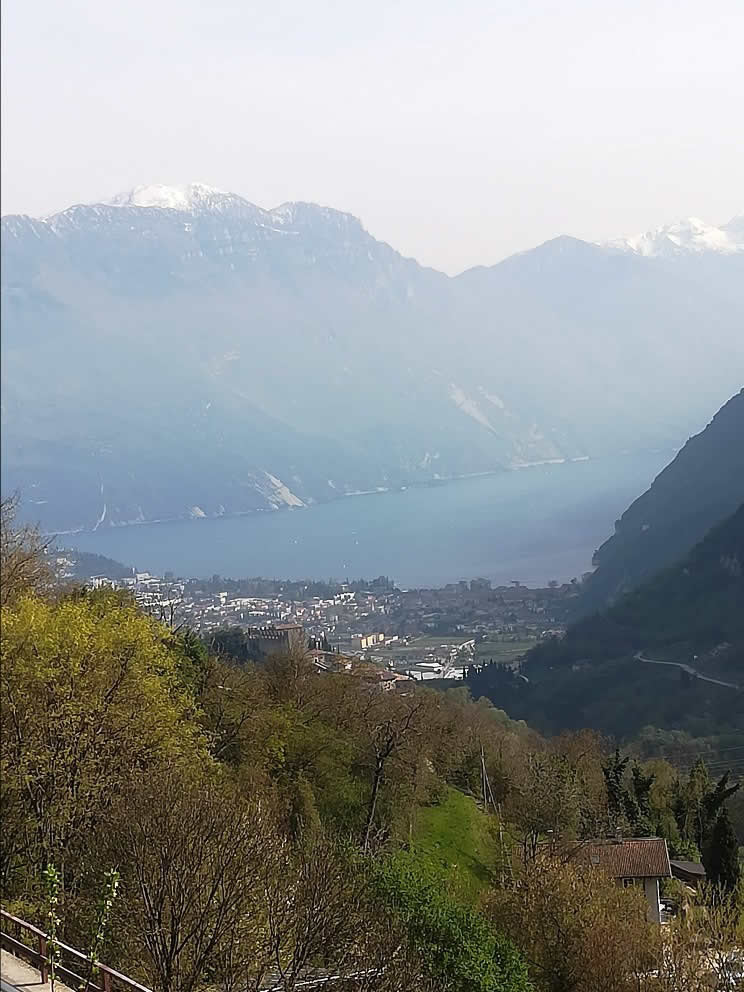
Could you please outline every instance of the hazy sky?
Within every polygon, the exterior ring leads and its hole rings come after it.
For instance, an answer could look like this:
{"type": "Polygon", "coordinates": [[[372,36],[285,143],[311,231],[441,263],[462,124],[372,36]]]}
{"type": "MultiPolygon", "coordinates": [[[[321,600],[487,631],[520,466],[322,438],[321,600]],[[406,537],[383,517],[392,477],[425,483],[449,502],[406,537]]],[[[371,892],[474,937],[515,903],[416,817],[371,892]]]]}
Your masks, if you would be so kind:
{"type": "Polygon", "coordinates": [[[267,208],[292,198],[316,201],[356,213],[374,235],[427,263],[451,271],[497,259],[563,232],[593,240],[635,232],[691,214],[719,224],[744,208],[744,0],[559,0],[92,0],[3,0],[3,212],[42,214],[141,184],[199,181],[233,191],[267,208]]]}

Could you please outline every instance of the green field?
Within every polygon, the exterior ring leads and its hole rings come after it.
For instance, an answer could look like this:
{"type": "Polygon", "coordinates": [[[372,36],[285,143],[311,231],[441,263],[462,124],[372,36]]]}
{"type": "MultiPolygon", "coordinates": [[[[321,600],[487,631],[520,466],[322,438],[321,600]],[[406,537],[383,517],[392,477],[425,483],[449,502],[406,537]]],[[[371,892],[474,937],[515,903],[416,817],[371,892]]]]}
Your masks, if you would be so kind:
{"type": "Polygon", "coordinates": [[[494,830],[496,821],[483,813],[472,798],[452,788],[448,788],[440,803],[421,809],[418,814],[412,841],[412,850],[416,857],[429,867],[445,873],[458,893],[469,901],[475,901],[480,892],[492,881],[494,871],[498,863],[498,840],[494,830]]]}
{"type": "Polygon", "coordinates": [[[477,662],[482,664],[492,659],[495,663],[512,664],[523,655],[538,642],[536,638],[529,639],[509,640],[502,639],[496,640],[486,640],[477,644],[475,656],[477,662]]]}

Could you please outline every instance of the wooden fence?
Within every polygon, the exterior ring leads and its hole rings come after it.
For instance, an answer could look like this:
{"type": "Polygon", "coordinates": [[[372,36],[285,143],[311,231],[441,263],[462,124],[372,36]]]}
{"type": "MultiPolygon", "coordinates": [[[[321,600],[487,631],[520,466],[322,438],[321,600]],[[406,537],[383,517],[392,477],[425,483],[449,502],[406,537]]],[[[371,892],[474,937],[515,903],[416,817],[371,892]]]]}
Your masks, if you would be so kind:
{"type": "MultiPolygon", "coordinates": [[[[87,984],[89,973],[91,977],[88,987],[91,992],[151,992],[153,991],[98,961],[93,961],[88,955],[60,941],[56,941],[55,977],[64,983],[72,983],[75,988],[87,984]]],[[[3,948],[29,963],[39,970],[42,983],[49,980],[51,967],[49,935],[33,925],[16,917],[4,910],[0,910],[0,943],[3,948]]]]}

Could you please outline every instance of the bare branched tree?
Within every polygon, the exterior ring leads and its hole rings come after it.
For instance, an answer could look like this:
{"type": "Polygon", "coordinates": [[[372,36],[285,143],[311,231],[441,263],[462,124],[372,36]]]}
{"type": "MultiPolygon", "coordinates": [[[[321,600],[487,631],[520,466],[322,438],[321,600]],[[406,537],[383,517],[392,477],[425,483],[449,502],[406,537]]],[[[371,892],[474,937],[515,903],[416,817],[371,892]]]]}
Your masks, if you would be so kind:
{"type": "Polygon", "coordinates": [[[263,865],[274,860],[268,849],[274,843],[275,825],[266,801],[248,801],[211,767],[200,775],[199,770],[179,765],[140,781],[136,792],[122,808],[111,836],[118,859],[126,873],[125,883],[143,922],[141,941],[157,987],[164,992],[191,992],[202,987],[204,976],[211,975],[215,984],[241,971],[260,955],[259,939],[262,934],[260,900],[263,865]]]}
{"type": "Polygon", "coordinates": [[[370,719],[370,739],[374,760],[371,791],[368,805],[363,842],[363,849],[367,853],[371,843],[379,794],[389,762],[404,746],[410,746],[421,734],[418,718],[424,709],[424,700],[414,695],[398,699],[386,700],[386,705],[378,710],[377,706],[372,706],[368,715],[370,719]]]}
{"type": "Polygon", "coordinates": [[[53,572],[47,557],[47,552],[52,540],[43,538],[37,528],[27,524],[18,524],[16,520],[20,496],[16,493],[3,499],[0,505],[0,603],[3,607],[11,605],[27,592],[43,593],[48,590],[53,578],[53,572]]]}

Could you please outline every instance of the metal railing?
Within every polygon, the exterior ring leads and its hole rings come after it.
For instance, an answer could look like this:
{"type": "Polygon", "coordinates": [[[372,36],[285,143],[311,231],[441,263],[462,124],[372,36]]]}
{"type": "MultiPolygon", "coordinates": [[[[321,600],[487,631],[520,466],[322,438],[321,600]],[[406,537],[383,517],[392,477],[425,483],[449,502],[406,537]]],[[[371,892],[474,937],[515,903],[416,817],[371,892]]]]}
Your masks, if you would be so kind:
{"type": "MultiPolygon", "coordinates": [[[[90,992],[116,992],[121,989],[130,992],[153,992],[146,987],[98,961],[94,961],[86,954],[56,939],[54,945],[57,950],[55,957],[55,976],[64,982],[72,981],[76,987],[87,984],[90,992]],[[88,974],[97,973],[96,979],[88,979],[88,974]]],[[[38,969],[43,983],[49,981],[51,968],[50,947],[51,941],[49,935],[33,925],[16,917],[4,910],[0,910],[0,943],[3,949],[9,951],[38,969]],[[24,943],[22,937],[30,933],[34,946],[24,943]]]]}

